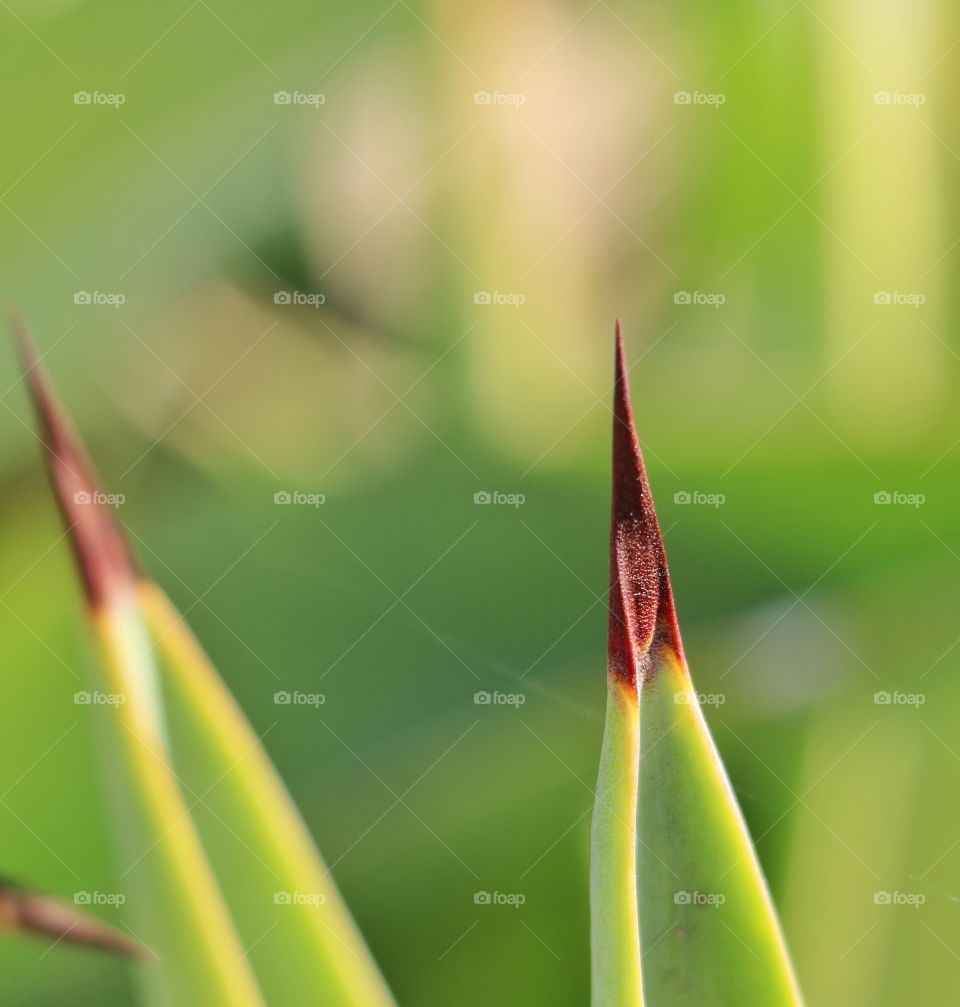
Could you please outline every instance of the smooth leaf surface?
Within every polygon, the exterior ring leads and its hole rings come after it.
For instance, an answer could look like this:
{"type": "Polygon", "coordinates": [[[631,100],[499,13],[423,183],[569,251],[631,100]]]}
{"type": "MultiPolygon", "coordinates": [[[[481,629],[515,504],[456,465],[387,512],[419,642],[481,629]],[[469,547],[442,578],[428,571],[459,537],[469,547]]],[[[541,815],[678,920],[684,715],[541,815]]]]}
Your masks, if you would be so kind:
{"type": "Polygon", "coordinates": [[[138,588],[144,612],[170,675],[164,680],[172,702],[183,714],[182,749],[176,752],[180,775],[196,781],[193,789],[203,794],[203,803],[199,825],[234,918],[269,1002],[295,1005],[317,1003],[371,1005],[389,1004],[393,1001],[334,882],[285,787],[254,732],[192,633],[162,591],[155,585],[142,579],[138,588]]]}

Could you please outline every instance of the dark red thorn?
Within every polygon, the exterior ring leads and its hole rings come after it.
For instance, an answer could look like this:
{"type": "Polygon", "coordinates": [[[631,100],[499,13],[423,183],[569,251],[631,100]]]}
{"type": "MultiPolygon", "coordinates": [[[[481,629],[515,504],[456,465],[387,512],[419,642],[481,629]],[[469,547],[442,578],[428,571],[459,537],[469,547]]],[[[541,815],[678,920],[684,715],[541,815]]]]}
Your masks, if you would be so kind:
{"type": "Polygon", "coordinates": [[[138,566],[127,545],[113,506],[106,500],[92,465],[62,406],[56,396],[25,323],[17,314],[11,320],[14,338],[30,393],[40,424],[39,438],[43,443],[46,468],[75,556],[90,605],[99,608],[113,593],[133,583],[138,566]]]}
{"type": "Polygon", "coordinates": [[[671,648],[682,665],[684,658],[663,542],[633,418],[621,326],[618,320],[616,327],[616,353],[613,438],[613,460],[608,657],[610,674],[634,689],[651,679],[662,664],[662,650],[671,648]]]}

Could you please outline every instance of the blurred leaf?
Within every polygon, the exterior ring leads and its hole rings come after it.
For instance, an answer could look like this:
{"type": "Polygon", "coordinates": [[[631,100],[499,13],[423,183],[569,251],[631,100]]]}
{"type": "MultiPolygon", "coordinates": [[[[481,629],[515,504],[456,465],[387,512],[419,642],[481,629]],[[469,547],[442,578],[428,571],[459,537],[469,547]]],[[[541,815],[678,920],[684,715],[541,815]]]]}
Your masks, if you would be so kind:
{"type": "Polygon", "coordinates": [[[139,571],[114,512],[115,499],[103,493],[84,452],[54,396],[24,326],[17,324],[18,342],[42,428],[48,469],[85,585],[89,615],[104,652],[107,687],[117,700],[109,705],[116,749],[110,768],[120,780],[119,828],[133,861],[122,874],[131,890],[128,906],[138,916],[138,930],[160,956],[160,965],[141,971],[149,1002],[156,1005],[211,1004],[256,1007],[269,1003],[391,1004],[392,1000],[285,790],[236,704],[163,596],[139,571]],[[184,794],[184,782],[175,769],[163,692],[165,686],[182,691],[196,716],[197,749],[208,748],[217,764],[216,784],[231,795],[230,822],[222,822],[253,854],[229,874],[233,891],[222,892],[201,841],[194,811],[207,795],[184,794]],[[253,899],[259,931],[241,940],[229,907],[231,897],[253,899]],[[247,951],[276,928],[262,976],[256,976],[247,951]],[[170,682],[161,682],[150,634],[152,625],[174,671],[170,682]]]}
{"type": "Polygon", "coordinates": [[[223,856],[214,859],[240,930],[253,941],[269,931],[270,939],[254,965],[271,1003],[389,1004],[391,997],[332,878],[287,791],[254,732],[183,619],[157,585],[142,579],[139,585],[142,610],[172,673],[168,684],[189,714],[190,765],[205,768],[207,778],[216,784],[203,797],[213,814],[228,823],[234,839],[239,840],[262,869],[250,870],[249,861],[223,856]]]}
{"type": "Polygon", "coordinates": [[[108,498],[102,490],[89,462],[51,390],[25,328],[17,322],[16,332],[29,386],[40,419],[48,472],[84,582],[89,617],[103,653],[106,691],[113,697],[113,715],[102,722],[112,735],[110,769],[115,786],[123,853],[132,859],[124,874],[129,892],[129,907],[137,922],[136,930],[161,957],[160,967],[140,971],[148,1002],[166,1007],[189,1002],[226,1003],[258,1007],[264,1002],[225,906],[170,763],[165,718],[151,645],[137,604],[135,566],[108,498]]]}
{"type": "Polygon", "coordinates": [[[608,690],[608,706],[593,828],[592,899],[593,1000],[596,1007],[625,1007],[629,1005],[720,1007],[735,1003],[796,1006],[801,1000],[772,903],[737,803],[701,713],[684,659],[662,539],[634,427],[621,334],[618,326],[614,428],[608,690]]]}

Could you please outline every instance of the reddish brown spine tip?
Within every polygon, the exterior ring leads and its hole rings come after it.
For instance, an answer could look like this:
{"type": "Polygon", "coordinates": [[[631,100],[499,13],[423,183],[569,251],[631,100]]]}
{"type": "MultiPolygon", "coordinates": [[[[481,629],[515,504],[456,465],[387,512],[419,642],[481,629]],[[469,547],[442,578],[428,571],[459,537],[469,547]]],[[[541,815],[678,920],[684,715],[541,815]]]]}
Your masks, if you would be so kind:
{"type": "Polygon", "coordinates": [[[129,585],[137,571],[136,562],[127,545],[113,507],[103,493],[92,465],[63,408],[57,398],[26,326],[18,315],[12,315],[11,322],[14,338],[24,371],[24,376],[38,417],[46,467],[72,546],[91,607],[99,607],[115,590],[129,585]]]}
{"type": "Polygon", "coordinates": [[[139,957],[145,949],[113,928],[57,899],[33,893],[9,882],[1,882],[0,887],[0,929],[48,938],[56,941],[85,946],[127,957],[139,957]]]}
{"type": "Polygon", "coordinates": [[[670,648],[683,663],[683,653],[663,542],[633,418],[621,325],[618,320],[616,327],[616,349],[613,438],[613,460],[608,658],[610,674],[633,688],[651,679],[662,664],[662,651],[670,648]]]}

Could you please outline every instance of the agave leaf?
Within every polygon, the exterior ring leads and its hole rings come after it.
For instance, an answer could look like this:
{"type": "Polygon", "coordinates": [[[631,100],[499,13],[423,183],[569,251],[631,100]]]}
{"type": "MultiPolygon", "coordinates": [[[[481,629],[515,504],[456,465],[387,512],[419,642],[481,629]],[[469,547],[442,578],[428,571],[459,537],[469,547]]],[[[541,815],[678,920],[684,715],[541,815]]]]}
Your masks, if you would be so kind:
{"type": "Polygon", "coordinates": [[[189,720],[190,749],[185,760],[216,786],[204,786],[204,802],[215,819],[209,832],[209,843],[217,843],[221,855],[212,857],[241,932],[253,942],[263,934],[265,939],[251,947],[250,955],[271,1003],[355,1004],[370,1007],[394,1002],[347,908],[286,789],[256,735],[195,637],[165,594],[156,585],[142,577],[138,586],[143,610],[170,671],[170,688],[189,720]]]}
{"type": "Polygon", "coordinates": [[[59,899],[32,891],[8,879],[0,879],[0,930],[48,938],[55,942],[83,946],[127,957],[136,957],[142,954],[144,949],[120,932],[91,915],[59,899]]]}
{"type": "Polygon", "coordinates": [[[129,913],[136,916],[136,933],[159,954],[160,963],[142,971],[147,1002],[163,1007],[199,1004],[262,1007],[266,1004],[386,1005],[393,1002],[290,800],[238,707],[161,593],[138,568],[115,513],[51,389],[25,328],[17,323],[16,334],[30,389],[40,418],[48,471],[84,581],[90,618],[104,654],[105,687],[125,700],[111,705],[106,723],[113,733],[109,768],[118,779],[119,830],[123,838],[129,913]],[[170,739],[171,692],[194,713],[192,752],[208,753],[218,766],[216,795],[229,794],[227,830],[244,843],[231,849],[233,891],[223,891],[202,841],[195,815],[214,798],[184,791],[170,739]],[[235,902],[249,905],[252,892],[260,929],[241,933],[232,911],[235,902]],[[288,906],[277,903],[276,894],[322,892],[323,900],[288,906]],[[250,952],[253,943],[263,943],[270,951],[263,974],[254,973],[250,952]],[[166,676],[153,655],[157,643],[164,648],[172,675],[166,676]]]}
{"type": "Polygon", "coordinates": [[[618,323],[614,412],[608,701],[592,836],[591,901],[592,905],[593,1007],[728,1007],[732,1004],[796,1007],[802,1002],[772,902],[743,818],[700,709],[684,657],[662,539],[634,425],[620,328],[618,323]]]}
{"type": "Polygon", "coordinates": [[[111,705],[112,715],[101,723],[110,732],[108,764],[114,782],[130,914],[137,934],[160,955],[160,965],[139,971],[148,1003],[166,1007],[187,1003],[236,1004],[245,1007],[263,1007],[264,1003],[198,837],[186,803],[172,771],[157,670],[145,625],[138,609],[134,561],[87,456],[56,399],[25,327],[16,319],[15,333],[27,380],[39,418],[47,471],[70,538],[85,589],[88,616],[103,653],[103,688],[122,700],[111,705]]]}

